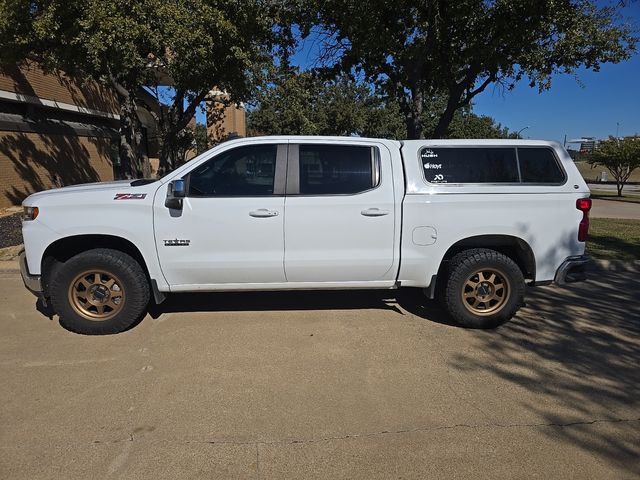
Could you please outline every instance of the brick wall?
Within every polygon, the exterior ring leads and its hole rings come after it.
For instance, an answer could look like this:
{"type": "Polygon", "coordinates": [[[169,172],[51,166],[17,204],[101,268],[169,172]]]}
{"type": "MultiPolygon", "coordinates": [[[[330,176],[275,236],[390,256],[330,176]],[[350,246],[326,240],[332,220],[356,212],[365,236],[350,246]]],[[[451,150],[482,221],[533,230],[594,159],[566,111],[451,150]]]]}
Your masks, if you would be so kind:
{"type": "Polygon", "coordinates": [[[225,106],[221,103],[214,100],[210,100],[206,102],[207,121],[207,133],[210,144],[216,144],[223,140],[231,133],[237,133],[239,136],[246,137],[246,114],[244,108],[233,105],[225,106]]]}
{"type": "Polygon", "coordinates": [[[0,72],[0,89],[11,92],[78,106],[94,110],[117,114],[119,110],[117,99],[114,93],[93,81],[80,82],[70,78],[62,72],[50,73],[45,74],[36,64],[32,63],[19,67],[4,67],[0,72]]]}
{"type": "Polygon", "coordinates": [[[80,137],[73,134],[66,135],[17,132],[0,132],[0,208],[20,204],[25,197],[32,193],[54,187],[89,182],[113,180],[113,170],[110,158],[110,139],[101,137],[80,137]]]}

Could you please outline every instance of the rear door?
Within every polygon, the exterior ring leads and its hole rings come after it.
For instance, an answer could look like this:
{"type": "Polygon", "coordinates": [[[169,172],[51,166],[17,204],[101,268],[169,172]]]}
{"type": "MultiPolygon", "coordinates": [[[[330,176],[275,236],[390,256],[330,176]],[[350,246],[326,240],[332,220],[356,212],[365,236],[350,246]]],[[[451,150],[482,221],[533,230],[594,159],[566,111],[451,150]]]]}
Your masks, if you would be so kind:
{"type": "Polygon", "coordinates": [[[288,282],[359,282],[388,281],[391,286],[395,280],[394,261],[394,230],[395,226],[394,191],[390,154],[386,148],[362,142],[327,142],[319,143],[290,143],[287,185],[285,228],[285,273],[288,282]]]}

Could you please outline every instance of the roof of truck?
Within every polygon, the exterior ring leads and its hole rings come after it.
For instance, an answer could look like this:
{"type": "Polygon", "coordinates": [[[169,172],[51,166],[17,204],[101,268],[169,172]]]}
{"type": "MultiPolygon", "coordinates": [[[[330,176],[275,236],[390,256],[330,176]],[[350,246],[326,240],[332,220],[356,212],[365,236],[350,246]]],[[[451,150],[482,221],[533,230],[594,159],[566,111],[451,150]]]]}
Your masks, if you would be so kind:
{"type": "Polygon", "coordinates": [[[302,136],[292,135],[279,135],[275,136],[246,137],[229,140],[228,143],[242,142],[248,140],[293,141],[373,141],[390,142],[399,145],[408,145],[413,144],[451,146],[458,145],[471,146],[475,145],[479,146],[486,145],[504,145],[559,146],[558,142],[554,141],[534,139],[439,139],[393,140],[377,138],[350,136],[314,136],[306,135],[302,136]]]}

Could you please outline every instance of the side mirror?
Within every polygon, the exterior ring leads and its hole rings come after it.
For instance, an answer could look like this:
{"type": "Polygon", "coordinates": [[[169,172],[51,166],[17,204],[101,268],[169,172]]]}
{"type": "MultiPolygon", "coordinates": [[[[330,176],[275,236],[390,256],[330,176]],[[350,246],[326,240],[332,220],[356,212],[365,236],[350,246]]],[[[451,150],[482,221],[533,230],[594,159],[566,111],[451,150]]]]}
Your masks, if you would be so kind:
{"type": "Polygon", "coordinates": [[[182,209],[183,205],[183,199],[186,195],[186,187],[184,179],[177,179],[170,182],[168,186],[167,195],[165,202],[165,207],[172,209],[182,209]]]}

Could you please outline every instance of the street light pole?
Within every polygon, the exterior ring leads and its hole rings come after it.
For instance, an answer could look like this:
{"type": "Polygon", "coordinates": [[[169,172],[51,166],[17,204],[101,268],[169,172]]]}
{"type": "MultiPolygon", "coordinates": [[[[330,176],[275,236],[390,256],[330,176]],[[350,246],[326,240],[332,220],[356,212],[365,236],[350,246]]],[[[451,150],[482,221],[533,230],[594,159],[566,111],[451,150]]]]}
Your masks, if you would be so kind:
{"type": "Polygon", "coordinates": [[[531,127],[528,126],[526,126],[524,127],[518,131],[516,135],[517,135],[518,138],[521,138],[520,134],[525,130],[531,127]]]}

